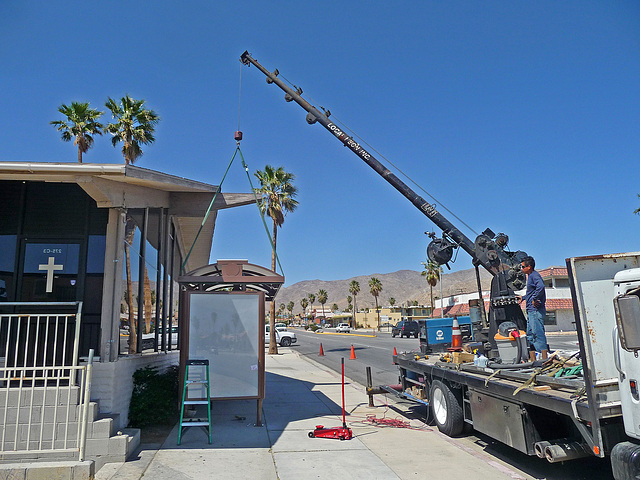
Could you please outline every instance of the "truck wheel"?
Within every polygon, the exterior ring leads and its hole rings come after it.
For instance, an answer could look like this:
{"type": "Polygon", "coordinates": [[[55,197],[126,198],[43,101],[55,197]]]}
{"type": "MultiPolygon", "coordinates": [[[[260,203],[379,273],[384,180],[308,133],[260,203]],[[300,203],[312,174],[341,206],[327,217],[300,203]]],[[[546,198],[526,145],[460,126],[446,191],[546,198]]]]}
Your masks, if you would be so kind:
{"type": "Polygon", "coordinates": [[[462,432],[464,425],[464,420],[461,400],[458,397],[447,385],[438,380],[434,380],[431,387],[430,394],[430,403],[433,417],[439,430],[443,433],[449,436],[457,436],[462,432]]]}
{"type": "Polygon", "coordinates": [[[283,337],[281,341],[281,346],[285,347],[289,347],[291,344],[291,339],[288,337],[283,337]]]}
{"type": "Polygon", "coordinates": [[[419,333],[416,331],[414,334],[414,338],[418,338],[419,337],[419,333]]]}
{"type": "Polygon", "coordinates": [[[396,333],[393,333],[392,331],[392,338],[395,338],[396,337],[396,333]]]}

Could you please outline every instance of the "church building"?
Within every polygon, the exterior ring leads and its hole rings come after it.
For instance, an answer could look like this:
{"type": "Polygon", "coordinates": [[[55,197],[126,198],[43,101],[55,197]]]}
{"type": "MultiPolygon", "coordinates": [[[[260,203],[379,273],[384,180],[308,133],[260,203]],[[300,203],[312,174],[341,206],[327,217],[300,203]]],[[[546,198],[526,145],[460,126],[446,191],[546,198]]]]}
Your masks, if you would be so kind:
{"type": "Polygon", "coordinates": [[[0,320],[0,367],[15,366],[20,357],[31,364],[45,363],[60,354],[62,342],[76,334],[74,348],[64,346],[67,361],[83,362],[92,348],[95,356],[94,377],[91,398],[99,403],[100,411],[117,416],[119,427],[126,427],[132,373],[143,366],[177,364],[177,276],[208,264],[217,210],[255,203],[254,194],[218,193],[206,222],[201,224],[219,187],[131,165],[104,164],[0,162],[0,320]],[[26,301],[45,312],[61,302],[78,304],[77,325],[60,335],[51,335],[52,328],[34,327],[30,332],[7,319],[21,311],[26,301]],[[29,353],[30,344],[39,345],[40,351],[57,353],[29,353]]]}

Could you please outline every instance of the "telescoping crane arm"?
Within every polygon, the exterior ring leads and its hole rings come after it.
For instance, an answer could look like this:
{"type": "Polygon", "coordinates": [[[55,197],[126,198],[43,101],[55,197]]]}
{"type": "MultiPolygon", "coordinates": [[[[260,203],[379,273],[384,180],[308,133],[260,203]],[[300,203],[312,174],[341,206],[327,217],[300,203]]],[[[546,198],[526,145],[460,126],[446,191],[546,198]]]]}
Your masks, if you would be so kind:
{"type": "Polygon", "coordinates": [[[435,206],[429,203],[400,180],[368,151],[330,120],[330,112],[323,113],[304,99],[300,88],[294,90],[278,78],[279,71],[270,72],[246,51],[241,56],[241,62],[247,66],[253,65],[265,75],[268,84],[274,83],[285,92],[285,100],[289,102],[294,101],[307,112],[306,121],[310,124],[319,123],[366,163],[405,197],[443,231],[443,237],[432,241],[428,248],[429,259],[441,265],[449,261],[456,246],[460,247],[472,257],[474,265],[481,265],[493,275],[502,274],[510,288],[518,290],[524,287],[524,275],[520,269],[521,260],[526,254],[520,251],[513,253],[504,251],[508,238],[503,234],[496,235],[488,229],[473,242],[440,213],[435,206]]]}

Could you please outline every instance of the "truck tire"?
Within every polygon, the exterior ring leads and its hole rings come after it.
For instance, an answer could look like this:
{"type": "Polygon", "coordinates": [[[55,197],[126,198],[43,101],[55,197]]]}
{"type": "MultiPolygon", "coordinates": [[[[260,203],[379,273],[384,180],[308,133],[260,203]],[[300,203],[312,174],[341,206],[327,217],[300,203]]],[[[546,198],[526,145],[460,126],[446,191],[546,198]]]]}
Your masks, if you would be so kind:
{"type": "Polygon", "coordinates": [[[431,386],[430,393],[430,404],[434,420],[440,432],[452,437],[459,435],[463,431],[464,425],[464,420],[461,399],[446,384],[439,380],[434,380],[431,386]]]}
{"type": "Polygon", "coordinates": [[[396,333],[394,332],[392,332],[392,338],[395,338],[396,337],[396,333]]]}
{"type": "Polygon", "coordinates": [[[417,330],[414,334],[414,338],[416,338],[416,340],[419,336],[419,332],[417,330]]]}
{"type": "Polygon", "coordinates": [[[285,347],[289,347],[291,344],[292,343],[290,338],[288,337],[283,337],[281,341],[281,346],[285,347]]]}

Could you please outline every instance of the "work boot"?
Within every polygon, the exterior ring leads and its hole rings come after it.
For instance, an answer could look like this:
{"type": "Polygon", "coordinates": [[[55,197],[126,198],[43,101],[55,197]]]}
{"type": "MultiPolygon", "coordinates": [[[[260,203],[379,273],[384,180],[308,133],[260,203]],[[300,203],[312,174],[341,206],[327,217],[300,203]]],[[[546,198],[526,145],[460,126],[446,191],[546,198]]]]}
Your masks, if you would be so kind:
{"type": "Polygon", "coordinates": [[[534,362],[536,359],[536,352],[535,350],[531,350],[530,352],[529,350],[529,358],[531,362],[534,362]]]}
{"type": "Polygon", "coordinates": [[[548,358],[548,350],[544,349],[541,352],[541,357],[543,360],[548,358]]]}

